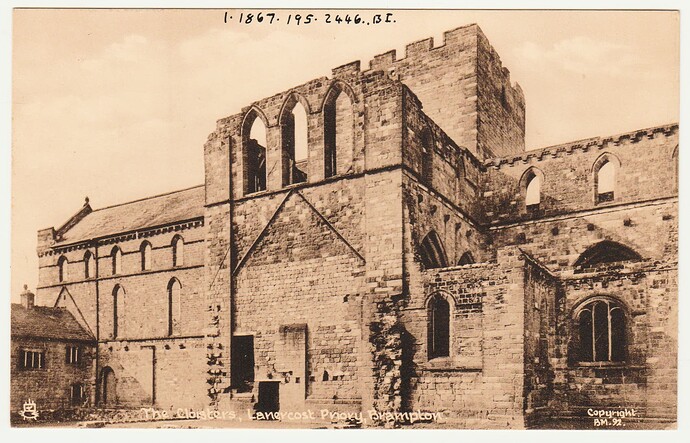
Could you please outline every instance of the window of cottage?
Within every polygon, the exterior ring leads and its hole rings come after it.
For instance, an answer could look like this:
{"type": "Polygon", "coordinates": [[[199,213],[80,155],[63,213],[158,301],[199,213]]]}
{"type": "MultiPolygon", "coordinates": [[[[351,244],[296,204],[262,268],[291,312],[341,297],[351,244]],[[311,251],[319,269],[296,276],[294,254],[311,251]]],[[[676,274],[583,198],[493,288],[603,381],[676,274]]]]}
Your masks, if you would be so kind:
{"type": "Polygon", "coordinates": [[[71,364],[79,364],[81,361],[81,348],[77,346],[66,346],[66,363],[71,364]]]}
{"type": "Polygon", "coordinates": [[[27,350],[21,350],[19,356],[19,365],[20,369],[41,369],[45,368],[45,351],[27,350]]]}

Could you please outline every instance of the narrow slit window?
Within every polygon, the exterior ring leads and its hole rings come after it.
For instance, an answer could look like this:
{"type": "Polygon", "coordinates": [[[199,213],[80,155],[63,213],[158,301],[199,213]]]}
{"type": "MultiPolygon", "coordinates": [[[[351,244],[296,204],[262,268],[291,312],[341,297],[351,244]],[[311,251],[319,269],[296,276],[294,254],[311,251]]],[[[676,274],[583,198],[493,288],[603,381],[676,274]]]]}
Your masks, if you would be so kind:
{"type": "Polygon", "coordinates": [[[450,353],[450,305],[446,299],[440,295],[436,295],[429,301],[429,318],[428,323],[429,327],[428,342],[428,350],[429,358],[448,357],[450,353]]]}

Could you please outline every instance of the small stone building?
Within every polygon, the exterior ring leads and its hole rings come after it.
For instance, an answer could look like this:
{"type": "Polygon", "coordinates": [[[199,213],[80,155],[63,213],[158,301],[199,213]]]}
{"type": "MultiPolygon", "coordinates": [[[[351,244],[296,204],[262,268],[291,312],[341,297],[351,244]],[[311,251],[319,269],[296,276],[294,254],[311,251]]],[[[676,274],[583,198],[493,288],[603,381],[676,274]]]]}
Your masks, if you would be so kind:
{"type": "Polygon", "coordinates": [[[34,402],[39,415],[56,410],[65,410],[93,405],[93,396],[95,385],[95,366],[96,342],[93,333],[68,310],[62,307],[34,306],[34,294],[25,289],[21,296],[21,304],[11,304],[11,415],[16,418],[26,402],[34,402]]]}
{"type": "Polygon", "coordinates": [[[329,410],[347,412],[441,412],[445,421],[466,428],[523,428],[554,419],[586,417],[587,408],[635,408],[644,420],[675,420],[677,367],[678,125],[674,123],[613,136],[593,138],[525,151],[525,97],[478,26],[472,25],[446,32],[436,47],[431,38],[409,44],[402,58],[392,51],[374,57],[366,70],[357,61],[333,69],[332,74],[254,102],[236,114],[219,120],[204,145],[205,185],[95,211],[88,203],[60,228],[39,231],[39,300],[78,309],[98,340],[96,402],[100,404],[173,406],[266,411],[329,410]]]}

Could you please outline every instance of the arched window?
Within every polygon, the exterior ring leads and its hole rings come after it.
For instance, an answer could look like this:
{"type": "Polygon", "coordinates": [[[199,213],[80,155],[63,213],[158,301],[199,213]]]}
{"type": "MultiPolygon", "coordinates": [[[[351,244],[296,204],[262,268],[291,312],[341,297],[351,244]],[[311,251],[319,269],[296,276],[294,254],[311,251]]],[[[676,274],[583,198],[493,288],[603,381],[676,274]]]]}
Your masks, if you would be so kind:
{"type": "Polygon", "coordinates": [[[635,261],[643,259],[637,252],[628,247],[616,242],[606,240],[598,243],[589,248],[580,255],[573,265],[580,270],[585,270],[602,264],[626,261],[635,261]]]}
{"type": "Polygon", "coordinates": [[[244,182],[246,194],[258,192],[266,190],[267,177],[266,160],[267,162],[266,137],[266,126],[256,110],[252,109],[246,117],[243,126],[243,174],[245,178],[244,182]]]}
{"type": "Polygon", "coordinates": [[[620,167],[620,162],[616,156],[608,153],[604,153],[596,160],[593,166],[593,170],[595,187],[595,203],[612,202],[616,197],[616,188],[617,174],[620,167]]]}
{"type": "Polygon", "coordinates": [[[462,255],[458,262],[458,265],[462,266],[463,265],[475,264],[474,256],[468,251],[463,254],[462,255]]]}
{"type": "Polygon", "coordinates": [[[620,362],[625,360],[626,349],[626,316],[623,307],[616,301],[606,298],[598,298],[589,302],[576,311],[578,338],[578,346],[579,362],[620,362]]]}
{"type": "Polygon", "coordinates": [[[178,267],[184,265],[184,241],[182,237],[176,234],[172,241],[172,251],[173,267],[178,267]]]}
{"type": "Polygon", "coordinates": [[[351,90],[341,82],[335,82],[326,95],[323,109],[324,123],[324,174],[326,178],[351,171],[354,154],[354,121],[353,100],[350,96],[351,90]]]}
{"type": "Polygon", "coordinates": [[[422,133],[421,138],[422,148],[422,152],[421,181],[431,187],[433,183],[433,168],[434,146],[434,140],[431,131],[427,128],[425,128],[422,133]]]}
{"type": "Polygon", "coordinates": [[[180,333],[181,327],[180,323],[181,321],[181,284],[175,277],[168,282],[168,335],[176,335],[180,333]]]}
{"type": "Polygon", "coordinates": [[[541,182],[539,177],[535,175],[528,181],[526,189],[526,193],[525,204],[528,209],[538,208],[540,203],[541,197],[541,182]]]}
{"type": "Polygon", "coordinates": [[[148,241],[144,241],[140,246],[141,262],[141,270],[143,271],[150,270],[152,266],[152,246],[148,241]]]}
{"type": "Polygon", "coordinates": [[[120,285],[116,285],[113,290],[113,326],[112,337],[117,338],[123,336],[125,332],[125,291],[120,285]]]}
{"type": "Polygon", "coordinates": [[[308,139],[307,112],[297,96],[295,94],[291,94],[286,101],[280,116],[280,122],[282,146],[283,180],[283,186],[296,183],[307,182],[308,166],[308,139]]]}
{"type": "Polygon", "coordinates": [[[65,256],[61,256],[58,260],[57,264],[58,268],[58,280],[59,282],[63,282],[66,280],[67,276],[67,266],[68,262],[66,257],[65,256]]]}
{"type": "Polygon", "coordinates": [[[435,231],[430,231],[424,238],[421,244],[420,251],[420,255],[422,263],[426,269],[439,268],[447,267],[448,265],[447,257],[441,239],[435,231]]]}
{"type": "Polygon", "coordinates": [[[450,332],[451,310],[450,303],[440,294],[436,294],[430,298],[428,305],[428,355],[429,359],[441,357],[448,357],[450,354],[450,332]]]}
{"type": "Polygon", "coordinates": [[[112,274],[117,275],[122,273],[122,253],[120,247],[114,247],[111,252],[112,266],[112,274]]]}
{"type": "Polygon", "coordinates": [[[88,279],[96,276],[96,268],[95,257],[90,251],[86,251],[84,255],[84,278],[88,279]]]}

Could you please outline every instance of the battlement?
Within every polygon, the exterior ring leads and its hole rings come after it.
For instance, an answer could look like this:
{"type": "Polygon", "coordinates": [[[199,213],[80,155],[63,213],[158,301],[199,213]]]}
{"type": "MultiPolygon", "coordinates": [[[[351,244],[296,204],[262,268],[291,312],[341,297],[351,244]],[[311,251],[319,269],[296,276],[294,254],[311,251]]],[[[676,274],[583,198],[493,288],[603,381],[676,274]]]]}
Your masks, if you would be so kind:
{"type": "Polygon", "coordinates": [[[483,163],[485,167],[500,168],[504,166],[511,166],[517,163],[532,163],[541,161],[547,158],[554,158],[565,155],[571,155],[580,152],[586,152],[591,149],[597,149],[602,150],[612,146],[619,146],[627,141],[630,143],[637,143],[645,138],[652,139],[659,134],[667,137],[677,133],[679,126],[677,122],[665,125],[638,130],[605,137],[599,136],[527,151],[523,154],[510,157],[496,158],[485,160],[483,163]]]}

